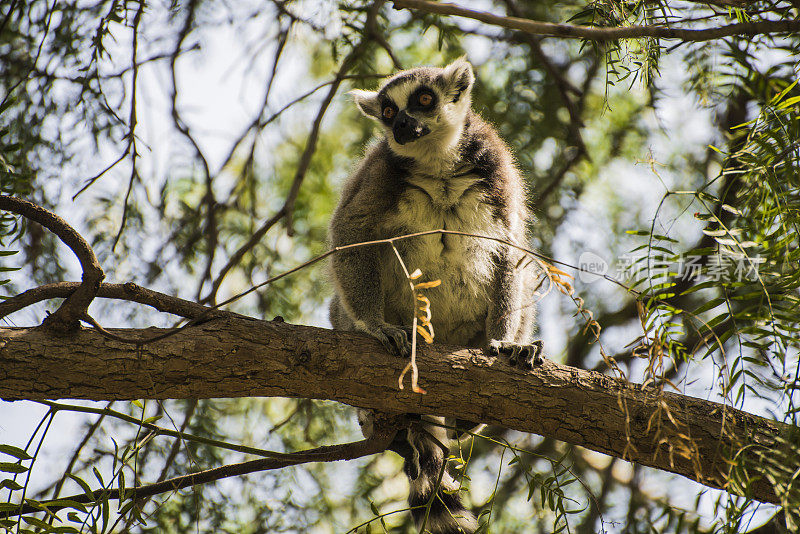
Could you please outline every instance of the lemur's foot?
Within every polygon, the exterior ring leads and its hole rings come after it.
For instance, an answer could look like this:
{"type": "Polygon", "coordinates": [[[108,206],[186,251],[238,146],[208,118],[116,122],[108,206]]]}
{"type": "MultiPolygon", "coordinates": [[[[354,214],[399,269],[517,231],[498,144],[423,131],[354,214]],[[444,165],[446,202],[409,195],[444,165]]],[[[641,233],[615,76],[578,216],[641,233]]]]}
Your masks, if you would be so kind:
{"type": "Polygon", "coordinates": [[[539,340],[534,341],[530,344],[519,344],[507,341],[492,340],[489,344],[489,353],[494,356],[505,355],[509,357],[509,363],[513,366],[517,366],[530,371],[534,366],[543,364],[543,358],[542,354],[543,348],[543,342],[539,340]]]}

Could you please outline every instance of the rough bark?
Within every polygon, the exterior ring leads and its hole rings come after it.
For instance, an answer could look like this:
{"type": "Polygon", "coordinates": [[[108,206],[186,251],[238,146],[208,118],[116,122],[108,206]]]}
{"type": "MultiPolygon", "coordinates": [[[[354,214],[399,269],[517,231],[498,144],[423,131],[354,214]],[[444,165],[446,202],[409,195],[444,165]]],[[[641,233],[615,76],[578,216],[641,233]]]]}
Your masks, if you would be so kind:
{"type": "MultiPolygon", "coordinates": [[[[543,435],[648,466],[677,473],[706,485],[740,493],[745,492],[742,476],[730,477],[728,459],[735,454],[745,458],[750,494],[759,501],[779,503],[785,496],[784,484],[758,476],[761,463],[767,459],[800,466],[798,458],[787,459],[780,443],[798,429],[708,401],[642,387],[593,372],[547,362],[529,373],[477,351],[439,345],[423,346],[417,359],[426,396],[399,389],[397,379],[406,362],[387,355],[377,341],[355,334],[289,324],[227,317],[216,318],[153,343],[137,346],[107,338],[91,328],[63,336],[35,328],[0,329],[0,397],[7,400],[71,398],[101,400],[275,396],[326,399],[387,412],[436,414],[492,424],[543,435]]],[[[111,331],[126,338],[148,338],[165,331],[154,329],[111,331]]]]}

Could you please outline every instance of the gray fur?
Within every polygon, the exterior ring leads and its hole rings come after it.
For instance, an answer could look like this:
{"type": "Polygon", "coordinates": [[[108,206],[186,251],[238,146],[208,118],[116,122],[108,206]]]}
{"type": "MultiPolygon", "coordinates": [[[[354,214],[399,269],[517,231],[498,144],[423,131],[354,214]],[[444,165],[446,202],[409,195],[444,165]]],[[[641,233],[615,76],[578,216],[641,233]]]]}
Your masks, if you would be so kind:
{"type": "MultiPolygon", "coordinates": [[[[401,72],[385,81],[377,92],[353,91],[356,104],[365,115],[378,121],[385,136],[368,149],[364,158],[347,181],[330,225],[330,244],[340,246],[430,230],[445,229],[486,236],[527,246],[526,226],[529,219],[524,184],[509,149],[490,125],[471,110],[471,91],[474,80],[471,65],[462,58],[444,68],[425,67],[401,72]],[[417,129],[398,136],[397,125],[383,113],[387,106],[417,129]],[[435,103],[427,108],[418,104],[420,92],[429,92],[435,103]]],[[[540,273],[538,266],[517,249],[493,240],[445,234],[435,234],[395,242],[409,272],[420,269],[423,281],[441,279],[441,286],[423,291],[430,300],[435,340],[510,355],[512,363],[528,368],[538,360],[542,343],[532,341],[534,322],[534,293],[540,273]]],[[[391,248],[385,244],[353,248],[334,254],[331,266],[337,296],[331,301],[330,316],[334,328],[364,332],[380,339],[391,352],[407,357],[411,350],[407,330],[411,324],[414,305],[408,283],[391,248]]],[[[427,528],[434,532],[474,532],[474,517],[462,508],[456,512],[464,516],[454,524],[451,510],[429,516],[427,528]]],[[[440,466],[445,453],[424,440],[427,425],[408,431],[404,447],[440,466]]],[[[423,478],[431,472],[421,465],[418,479],[413,479],[410,502],[418,502],[433,485],[423,478]]],[[[406,457],[407,473],[411,459],[406,457]]]]}

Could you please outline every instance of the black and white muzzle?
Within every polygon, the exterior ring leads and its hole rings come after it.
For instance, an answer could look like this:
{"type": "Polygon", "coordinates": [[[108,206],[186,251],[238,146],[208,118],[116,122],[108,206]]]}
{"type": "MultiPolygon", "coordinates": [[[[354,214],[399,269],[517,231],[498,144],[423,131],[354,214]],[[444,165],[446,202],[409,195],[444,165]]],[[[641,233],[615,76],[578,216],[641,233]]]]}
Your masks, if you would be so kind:
{"type": "Polygon", "coordinates": [[[401,145],[405,144],[418,139],[430,133],[430,129],[416,119],[407,114],[405,110],[398,113],[393,125],[393,135],[396,142],[401,145]]]}

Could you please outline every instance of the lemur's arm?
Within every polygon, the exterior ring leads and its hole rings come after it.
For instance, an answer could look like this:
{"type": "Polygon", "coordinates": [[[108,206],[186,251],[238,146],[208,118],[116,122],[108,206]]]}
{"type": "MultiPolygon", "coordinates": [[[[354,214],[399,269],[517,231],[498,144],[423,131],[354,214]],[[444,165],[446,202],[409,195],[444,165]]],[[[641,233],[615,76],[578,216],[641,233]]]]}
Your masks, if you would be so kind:
{"type": "Polygon", "coordinates": [[[487,316],[486,331],[490,353],[494,355],[504,354],[508,356],[510,363],[528,369],[542,362],[542,341],[531,341],[529,323],[533,322],[534,309],[531,302],[526,302],[526,284],[536,284],[536,278],[526,266],[524,261],[520,262],[523,256],[510,250],[498,260],[491,300],[487,316]]]}
{"type": "MultiPolygon", "coordinates": [[[[378,246],[362,246],[336,252],[333,256],[332,265],[335,282],[339,289],[338,293],[346,311],[356,323],[362,322],[368,325],[383,321],[383,298],[379,270],[379,257],[378,246]]],[[[331,224],[331,243],[334,247],[373,240],[374,236],[368,230],[373,227],[371,219],[350,213],[349,206],[342,206],[331,224]]]]}
{"type": "MultiPolygon", "coordinates": [[[[338,303],[333,304],[343,308],[336,313],[346,313],[352,321],[354,329],[376,337],[382,342],[389,352],[403,356],[410,355],[411,346],[406,333],[403,329],[385,322],[382,283],[380,276],[380,268],[382,263],[389,260],[385,256],[386,245],[366,245],[337,252],[333,255],[332,268],[335,282],[338,288],[338,303]]],[[[370,241],[377,238],[375,230],[378,226],[377,214],[373,204],[369,202],[368,195],[363,191],[355,190],[349,202],[343,202],[336,211],[331,223],[330,235],[333,246],[338,246],[370,241]]]]}
{"type": "Polygon", "coordinates": [[[503,254],[498,258],[487,318],[486,327],[487,338],[491,341],[503,341],[510,342],[515,341],[516,334],[520,327],[522,306],[522,274],[517,267],[513,252],[509,246],[503,245],[504,249],[503,254]]]}

